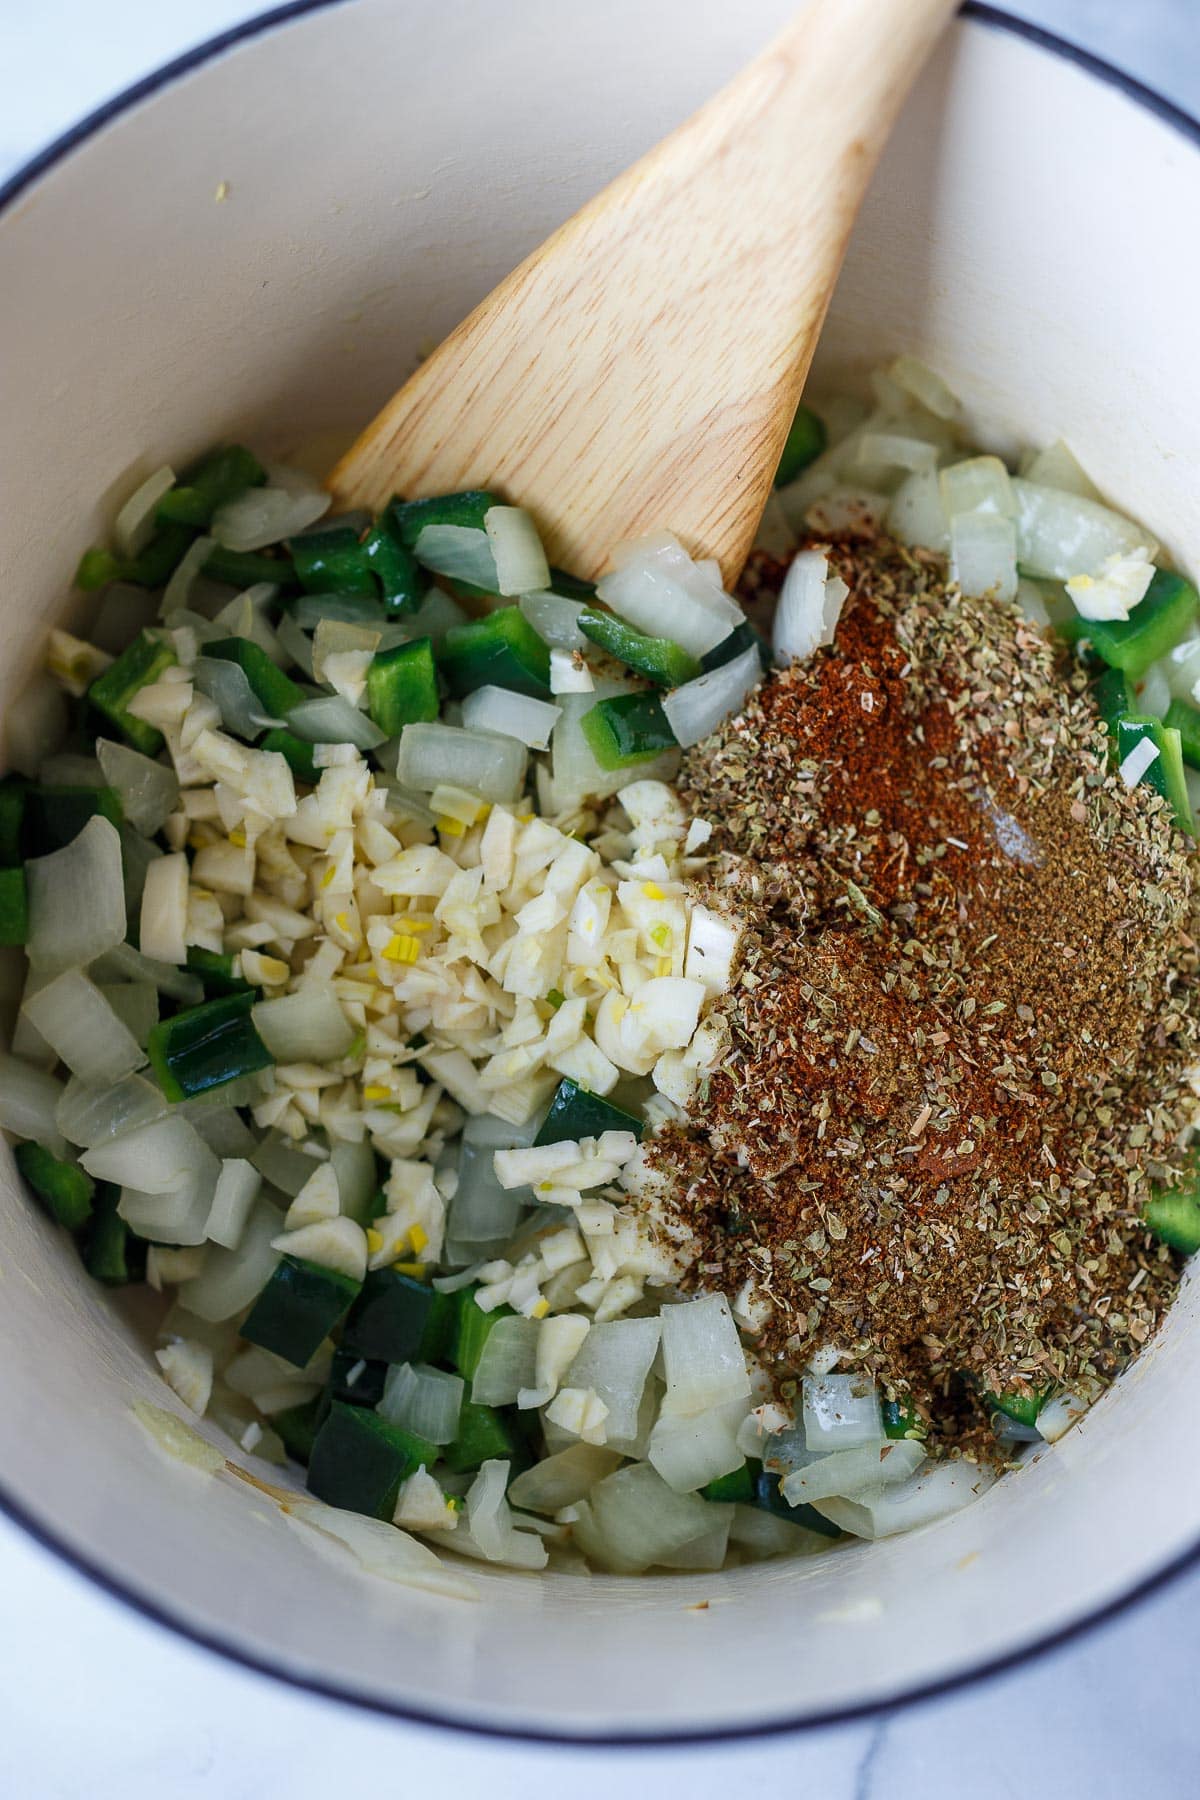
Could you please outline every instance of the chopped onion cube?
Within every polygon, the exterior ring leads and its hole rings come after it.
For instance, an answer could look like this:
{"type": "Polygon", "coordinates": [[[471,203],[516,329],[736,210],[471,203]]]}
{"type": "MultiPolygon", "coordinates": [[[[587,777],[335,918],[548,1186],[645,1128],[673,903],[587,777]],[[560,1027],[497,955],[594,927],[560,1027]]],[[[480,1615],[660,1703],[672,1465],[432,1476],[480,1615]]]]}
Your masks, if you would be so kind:
{"type": "Polygon", "coordinates": [[[133,559],[147,545],[154,531],[156,509],[160,500],[175,484],[176,477],[172,469],[164,465],[143,480],[116,515],[113,527],[113,541],[121,557],[133,559]]]}
{"type": "Polygon", "coordinates": [[[217,508],[211,522],[212,536],[225,548],[239,552],[255,551],[303,532],[329,510],[331,500],[327,491],[315,486],[301,490],[267,486],[254,487],[217,508]]]}
{"type": "Polygon", "coordinates": [[[396,776],[403,785],[428,794],[447,782],[492,802],[511,802],[518,798],[524,785],[528,753],[518,740],[437,722],[408,724],[401,734],[396,776]]]}
{"type": "Polygon", "coordinates": [[[470,730],[513,737],[530,748],[545,751],[549,746],[550,734],[563,712],[560,707],[501,687],[488,685],[478,688],[463,700],[463,725],[470,730]]]}
{"type": "Polygon", "coordinates": [[[967,597],[1011,600],[1016,596],[1018,579],[1017,568],[1016,533],[1012,519],[991,511],[973,511],[953,515],[950,524],[950,577],[967,597]]]}
{"type": "Polygon", "coordinates": [[[29,918],[28,956],[31,967],[48,974],[88,964],[125,938],[126,918],[120,835],[108,819],[96,814],[69,845],[45,856],[32,858],[26,863],[29,918]]]}
{"type": "Polygon", "coordinates": [[[671,533],[665,532],[620,546],[613,554],[614,569],[597,583],[597,596],[619,616],[649,635],[668,638],[699,658],[718,644],[742,619],[741,608],[724,591],[717,576],[695,564],[671,533]]]}
{"type": "Polygon", "coordinates": [[[791,660],[806,661],[819,645],[833,642],[840,611],[850,591],[838,577],[829,577],[828,560],[820,550],[800,551],[790,564],[781,589],[772,634],[775,661],[782,666],[791,660]]]}
{"type": "Polygon", "coordinates": [[[1011,486],[1017,505],[1017,556],[1024,572],[1032,576],[1066,581],[1082,574],[1100,575],[1107,558],[1120,554],[1153,558],[1159,546],[1144,527],[1087,498],[1014,477],[1011,486]]]}
{"type": "Polygon", "coordinates": [[[492,506],[484,516],[484,527],[495,565],[497,589],[501,595],[512,596],[547,590],[550,585],[550,570],[534,521],[522,508],[509,506],[492,506]]]}
{"type": "Polygon", "coordinates": [[[458,581],[495,593],[499,592],[498,576],[491,542],[485,530],[448,524],[432,524],[424,527],[417,538],[414,550],[417,560],[425,567],[453,581],[458,581]]]}
{"type": "Polygon", "coordinates": [[[712,1294],[681,1304],[665,1306],[661,1314],[663,1360],[669,1405],[676,1415],[693,1415],[726,1402],[744,1400],[751,1392],[745,1357],[725,1296],[712,1294]]]}
{"type": "Polygon", "coordinates": [[[828,1373],[823,1375],[805,1375],[802,1383],[804,1432],[807,1449],[819,1452],[848,1450],[867,1444],[878,1445],[884,1437],[878,1393],[874,1381],[861,1375],[828,1373]]]}
{"type": "Polygon", "coordinates": [[[256,1003],[252,1009],[253,1024],[276,1061],[284,1064],[336,1062],[347,1054],[354,1037],[354,1031],[331,984],[311,980],[293,993],[256,1003]]]}
{"type": "Polygon", "coordinates": [[[763,676],[757,647],[753,645],[738,657],[686,683],[665,696],[662,706],[674,735],[682,747],[689,748],[714,732],[726,719],[739,713],[763,676]]]}
{"type": "Polygon", "coordinates": [[[116,1084],[147,1060],[141,1045],[97,986],[76,968],[64,971],[26,999],[22,1009],[36,1030],[74,1074],[94,1087],[116,1084]]]}

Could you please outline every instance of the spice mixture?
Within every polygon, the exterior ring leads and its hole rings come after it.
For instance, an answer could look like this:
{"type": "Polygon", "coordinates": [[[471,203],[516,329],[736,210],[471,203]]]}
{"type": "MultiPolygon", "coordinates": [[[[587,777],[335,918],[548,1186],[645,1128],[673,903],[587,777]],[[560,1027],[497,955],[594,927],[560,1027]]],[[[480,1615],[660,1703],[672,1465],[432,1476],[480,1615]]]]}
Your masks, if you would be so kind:
{"type": "MultiPolygon", "coordinates": [[[[673,1208],[699,1241],[696,1280],[737,1292],[781,1374],[831,1344],[951,1437],[979,1424],[978,1395],[1107,1382],[1150,1335],[1176,1287],[1177,1262],[1140,1227],[1140,1210],[1153,1184],[1172,1181],[1181,1166],[1196,1095],[1188,1081],[1200,1032],[1194,905],[1187,859],[1162,798],[1119,782],[1081,672],[1010,607],[948,591],[943,558],[878,540],[836,543],[830,565],[851,587],[834,645],[768,681],[741,715],[687,757],[680,785],[704,816],[718,820],[726,887],[751,922],[739,981],[726,1004],[731,1047],[690,1123],[665,1134],[653,1153],[673,1178],[673,1208]]],[[[782,571],[760,561],[749,582],[760,594],[782,571]]]]}

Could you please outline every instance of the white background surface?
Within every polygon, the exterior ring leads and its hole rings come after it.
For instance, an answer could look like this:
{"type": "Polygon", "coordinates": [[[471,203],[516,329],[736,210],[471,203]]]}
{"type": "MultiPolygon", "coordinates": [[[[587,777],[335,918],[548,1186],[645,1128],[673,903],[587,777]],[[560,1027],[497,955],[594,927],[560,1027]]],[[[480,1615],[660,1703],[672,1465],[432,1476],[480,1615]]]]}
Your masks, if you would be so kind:
{"type": "MultiPolygon", "coordinates": [[[[470,1739],[393,1723],[287,1689],[201,1652],[132,1615],[0,1520],[0,1795],[7,1800],[273,1800],[329,1800],[330,1794],[415,1795],[478,1793],[490,1800],[536,1800],[552,1789],[582,1800],[614,1792],[723,1797],[733,1788],[781,1792],[797,1800],[1083,1800],[1157,1800],[1196,1792],[1200,1723],[1193,1696],[1200,1659],[1200,1575],[1181,1580],[1131,1614],[1015,1675],[889,1720],[726,1749],[648,1752],[564,1751],[470,1739]]],[[[0,0],[0,69],[7,73],[0,116],[0,179],[91,108],[181,51],[261,9],[241,0],[0,0]]],[[[1012,0],[1011,9],[1095,50],[1200,113],[1200,11],[1193,0],[1012,0]]]]}

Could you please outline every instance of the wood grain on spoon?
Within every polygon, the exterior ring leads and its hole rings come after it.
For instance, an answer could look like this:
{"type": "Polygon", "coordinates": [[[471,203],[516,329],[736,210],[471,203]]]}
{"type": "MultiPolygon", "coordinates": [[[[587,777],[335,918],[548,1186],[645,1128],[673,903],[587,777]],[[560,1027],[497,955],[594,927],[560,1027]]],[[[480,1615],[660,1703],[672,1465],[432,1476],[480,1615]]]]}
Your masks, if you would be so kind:
{"type": "Polygon", "coordinates": [[[614,543],[666,525],[698,556],[715,556],[732,584],[753,539],[865,186],[900,106],[956,0],[811,0],[793,24],[725,89],[572,217],[492,292],[415,372],[339,463],[329,482],[338,506],[379,508],[395,493],[412,498],[484,485],[533,511],[553,563],[588,578],[600,572],[614,543]]]}

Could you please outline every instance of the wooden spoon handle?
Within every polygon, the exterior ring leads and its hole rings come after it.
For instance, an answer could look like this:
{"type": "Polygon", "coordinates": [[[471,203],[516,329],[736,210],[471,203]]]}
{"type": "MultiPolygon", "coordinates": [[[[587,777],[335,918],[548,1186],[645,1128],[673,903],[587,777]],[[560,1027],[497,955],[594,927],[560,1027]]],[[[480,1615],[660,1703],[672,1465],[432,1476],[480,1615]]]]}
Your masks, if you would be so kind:
{"type": "Polygon", "coordinates": [[[396,491],[410,498],[485,484],[533,510],[553,562],[584,577],[598,573],[616,542],[666,525],[697,555],[716,556],[728,583],[736,578],[753,539],[865,186],[900,106],[956,0],[812,0],[798,18],[726,88],[569,220],[487,297],[414,374],[337,466],[329,482],[337,505],[379,507],[396,491]]]}

